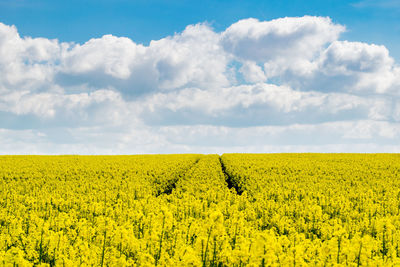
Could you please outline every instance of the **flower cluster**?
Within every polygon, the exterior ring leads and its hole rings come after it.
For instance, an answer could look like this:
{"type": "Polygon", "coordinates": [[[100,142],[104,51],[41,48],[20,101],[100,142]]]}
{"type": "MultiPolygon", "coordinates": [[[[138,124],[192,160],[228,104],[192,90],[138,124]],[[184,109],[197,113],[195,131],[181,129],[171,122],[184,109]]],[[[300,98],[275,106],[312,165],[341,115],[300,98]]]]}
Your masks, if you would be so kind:
{"type": "Polygon", "coordinates": [[[232,266],[280,266],[329,265],[379,266],[400,264],[400,159],[399,155],[321,154],[251,154],[187,155],[111,156],[0,156],[0,265],[11,266],[232,266]]]}

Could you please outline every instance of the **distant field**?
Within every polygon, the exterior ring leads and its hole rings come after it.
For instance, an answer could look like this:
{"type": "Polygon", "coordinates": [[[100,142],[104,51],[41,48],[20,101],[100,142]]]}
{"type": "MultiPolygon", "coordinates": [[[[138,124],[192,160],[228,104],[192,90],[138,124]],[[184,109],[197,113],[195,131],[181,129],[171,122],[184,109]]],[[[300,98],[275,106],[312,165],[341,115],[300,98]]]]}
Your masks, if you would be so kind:
{"type": "Polygon", "coordinates": [[[200,266],[330,266],[339,264],[354,266],[400,266],[400,154],[244,154],[194,155],[90,156],[0,156],[0,266],[200,266]]]}

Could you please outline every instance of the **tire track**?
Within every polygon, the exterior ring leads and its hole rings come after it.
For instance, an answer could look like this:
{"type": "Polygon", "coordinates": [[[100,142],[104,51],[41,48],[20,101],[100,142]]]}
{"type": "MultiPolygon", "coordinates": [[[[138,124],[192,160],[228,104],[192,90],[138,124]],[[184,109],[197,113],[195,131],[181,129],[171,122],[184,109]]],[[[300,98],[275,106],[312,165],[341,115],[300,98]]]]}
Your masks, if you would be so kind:
{"type": "Polygon", "coordinates": [[[227,183],[229,189],[230,189],[234,188],[237,194],[240,195],[244,192],[235,180],[232,175],[229,174],[226,170],[226,166],[225,166],[221,157],[220,155],[219,159],[222,171],[224,174],[226,183],[227,183]]]}
{"type": "Polygon", "coordinates": [[[169,180],[168,184],[165,186],[164,190],[161,191],[156,194],[156,197],[158,197],[162,195],[170,195],[172,192],[176,187],[177,182],[183,177],[193,168],[197,165],[201,158],[200,156],[191,166],[184,171],[180,173],[173,179],[169,180]]]}

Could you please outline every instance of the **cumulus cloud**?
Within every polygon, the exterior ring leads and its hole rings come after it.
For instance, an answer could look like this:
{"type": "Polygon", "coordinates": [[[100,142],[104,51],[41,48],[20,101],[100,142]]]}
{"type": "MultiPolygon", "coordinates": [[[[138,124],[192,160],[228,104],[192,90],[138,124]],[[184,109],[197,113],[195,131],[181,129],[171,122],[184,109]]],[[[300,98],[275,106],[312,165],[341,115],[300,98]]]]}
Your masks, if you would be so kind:
{"type": "Polygon", "coordinates": [[[25,153],[136,153],[254,151],[264,152],[291,151],[334,151],[338,148],[354,151],[387,151],[389,146],[400,142],[400,68],[385,46],[340,40],[340,35],[347,28],[325,17],[304,16],[263,21],[252,19],[240,20],[221,32],[217,32],[207,23],[186,26],[185,31],[142,45],[129,38],[109,35],[89,40],[82,44],[60,42],[56,40],[20,36],[15,26],[0,24],[0,143],[5,153],[25,153]]]}
{"type": "Polygon", "coordinates": [[[55,70],[55,64],[62,49],[64,49],[67,44],[61,44],[56,40],[51,40],[44,38],[32,38],[28,37],[22,38],[19,35],[15,26],[8,26],[0,23],[0,87],[2,91],[7,90],[18,89],[22,87],[28,87],[32,90],[36,89],[41,85],[51,82],[51,78],[55,70]]]}
{"type": "Polygon", "coordinates": [[[261,66],[257,65],[254,61],[246,61],[248,62],[244,62],[239,71],[243,76],[246,82],[251,83],[265,82],[267,79],[267,77],[264,71],[261,66]]]}
{"type": "Polygon", "coordinates": [[[339,41],[335,41],[324,51],[320,58],[318,70],[322,73],[316,76],[318,80],[318,76],[333,77],[338,80],[349,77],[348,82],[343,84],[343,89],[350,91],[357,91],[364,90],[379,93],[383,93],[389,90],[395,90],[394,86],[398,81],[398,67],[394,65],[394,60],[389,56],[389,52],[384,46],[380,45],[368,44],[357,42],[339,41]]]}
{"type": "Polygon", "coordinates": [[[202,88],[216,87],[228,84],[228,78],[225,73],[228,59],[225,53],[219,45],[219,35],[212,31],[210,27],[204,24],[189,25],[183,32],[173,36],[150,42],[149,47],[134,43],[131,39],[109,35],[96,39],[92,39],[82,45],[75,45],[62,54],[62,64],[56,79],[61,85],[80,84],[85,83],[95,88],[107,86],[114,87],[126,96],[135,96],[155,92],[161,90],[166,91],[175,90],[188,86],[196,86],[202,88]]]}
{"type": "Polygon", "coordinates": [[[265,62],[280,58],[288,59],[293,58],[305,58],[309,59],[315,56],[316,52],[320,51],[323,46],[337,39],[340,33],[346,29],[342,26],[334,23],[328,18],[304,16],[306,17],[288,18],[282,18],[269,21],[259,21],[256,19],[245,19],[235,23],[226,29],[222,34],[222,43],[225,49],[240,58],[260,62],[265,62]]]}
{"type": "Polygon", "coordinates": [[[267,77],[274,77],[287,70],[291,70],[305,75],[313,71],[315,67],[312,62],[318,54],[328,44],[336,40],[341,32],[345,30],[344,26],[333,23],[330,18],[305,16],[293,18],[288,17],[277,19],[270,21],[259,21],[256,19],[245,19],[233,24],[222,33],[222,44],[225,50],[229,52],[240,60],[257,62],[264,65],[265,70],[267,77]]]}
{"type": "MultiPolygon", "coordinates": [[[[90,125],[99,124],[103,125],[121,123],[129,113],[126,104],[118,93],[110,90],[98,90],[91,93],[68,94],[44,93],[31,93],[27,91],[17,91],[7,94],[2,95],[0,99],[0,118],[10,113],[15,116],[14,120],[20,119],[20,124],[25,124],[27,115],[33,116],[30,122],[36,121],[39,128],[43,127],[43,122],[49,127],[57,125],[68,126],[90,125]]],[[[6,120],[3,119],[3,125],[6,120]]]]}
{"type": "Polygon", "coordinates": [[[393,118],[392,98],[379,96],[362,97],[350,94],[338,93],[304,92],[292,90],[290,87],[261,83],[252,85],[243,85],[206,91],[195,88],[189,88],[178,92],[156,94],[142,101],[142,108],[141,116],[143,120],[149,124],[155,125],[178,124],[182,125],[202,124],[236,126],[283,125],[298,123],[319,123],[328,121],[370,119],[381,120],[389,120],[393,118]]]}

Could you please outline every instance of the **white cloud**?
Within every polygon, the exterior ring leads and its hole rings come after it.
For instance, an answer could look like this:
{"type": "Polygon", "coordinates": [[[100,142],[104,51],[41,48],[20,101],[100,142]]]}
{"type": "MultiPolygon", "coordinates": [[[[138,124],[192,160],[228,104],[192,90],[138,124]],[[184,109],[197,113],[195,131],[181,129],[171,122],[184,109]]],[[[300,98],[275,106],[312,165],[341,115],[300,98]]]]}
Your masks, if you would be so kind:
{"type": "Polygon", "coordinates": [[[332,23],[331,18],[305,16],[293,18],[288,17],[267,21],[260,22],[256,19],[245,19],[231,25],[226,31],[222,33],[222,44],[227,52],[231,53],[240,60],[247,61],[252,61],[264,64],[265,70],[267,77],[272,77],[277,76],[288,70],[306,75],[313,71],[316,66],[311,62],[326,45],[336,40],[341,32],[345,30],[344,26],[332,23]]]}
{"type": "Polygon", "coordinates": [[[215,90],[202,90],[195,88],[190,88],[176,92],[155,94],[137,104],[142,107],[141,117],[146,122],[153,125],[177,124],[184,125],[202,124],[240,126],[271,125],[281,125],[297,123],[320,123],[325,121],[366,119],[383,120],[390,120],[394,111],[391,97],[373,96],[364,97],[341,93],[302,92],[294,90],[289,87],[262,83],[252,85],[243,85],[224,88],[219,88],[215,90]]]}
{"type": "Polygon", "coordinates": [[[400,139],[400,124],[393,124],[370,120],[362,120],[358,121],[340,121],[317,124],[296,124],[281,126],[262,126],[243,128],[201,125],[197,127],[189,126],[166,126],[160,128],[160,132],[172,143],[200,146],[206,146],[212,139],[214,145],[225,146],[258,146],[272,146],[277,145],[308,146],[328,144],[346,144],[350,146],[354,144],[363,144],[374,139],[384,139],[388,138],[394,141],[400,139]]]}
{"type": "Polygon", "coordinates": [[[368,120],[363,120],[358,122],[344,121],[315,124],[297,124],[282,126],[263,126],[242,128],[206,125],[150,127],[144,125],[128,126],[123,130],[113,127],[101,127],[97,126],[49,130],[14,130],[0,129],[0,138],[1,154],[49,153],[54,154],[64,153],[97,154],[169,153],[213,153],[236,152],[400,152],[400,125],[368,120]]]}
{"type": "Polygon", "coordinates": [[[185,86],[194,86],[204,88],[227,85],[228,81],[225,75],[226,67],[228,59],[225,53],[219,44],[219,35],[211,30],[211,28],[203,24],[188,26],[181,34],[177,34],[171,38],[165,38],[158,41],[151,41],[149,48],[153,57],[154,64],[159,76],[159,85],[160,89],[170,89],[179,88],[185,86]]]}
{"type": "Polygon", "coordinates": [[[82,45],[77,44],[70,49],[64,52],[62,56],[62,72],[80,75],[92,72],[97,72],[119,79],[127,79],[131,74],[131,69],[135,63],[135,59],[141,58],[145,52],[145,46],[135,44],[131,39],[123,37],[117,37],[110,35],[106,35],[101,38],[96,39],[92,39],[82,45]]]}
{"type": "Polygon", "coordinates": [[[55,72],[54,64],[57,59],[60,52],[67,44],[60,45],[56,40],[51,40],[44,38],[34,38],[27,37],[21,38],[18,33],[16,27],[12,26],[8,26],[0,23],[0,87],[2,90],[11,89],[17,89],[21,87],[28,87],[35,90],[41,83],[51,82],[51,75],[55,72]]]}
{"type": "MultiPolygon", "coordinates": [[[[42,128],[44,124],[46,127],[66,127],[86,125],[94,125],[98,124],[103,126],[116,124],[120,125],[128,120],[133,109],[128,107],[122,98],[120,94],[110,90],[99,90],[89,93],[70,94],[44,93],[31,93],[27,91],[16,91],[6,95],[1,95],[0,102],[0,119],[3,117],[11,117],[7,114],[14,114],[13,120],[19,123],[19,128],[24,126],[27,122],[27,116],[32,115],[35,117],[28,119],[32,127],[42,128]],[[1,112],[5,113],[2,117],[1,112]]],[[[3,128],[5,122],[3,121],[3,128]]]]}
{"type": "Polygon", "coordinates": [[[219,45],[219,35],[212,31],[210,27],[204,24],[190,25],[181,33],[155,41],[151,41],[149,46],[140,45],[127,38],[108,35],[98,39],[92,39],[82,45],[76,45],[62,55],[62,65],[57,80],[64,85],[72,82],[79,83],[87,83],[93,87],[112,86],[126,95],[135,95],[162,90],[175,90],[187,86],[194,86],[203,88],[223,86],[228,84],[228,79],[225,74],[227,62],[227,56],[219,45]]]}
{"type": "Polygon", "coordinates": [[[222,42],[225,49],[240,58],[260,62],[267,62],[279,58],[283,58],[287,59],[294,58],[305,58],[310,59],[327,44],[337,39],[340,33],[344,31],[345,27],[333,23],[329,18],[305,16],[303,17],[291,18],[289,17],[277,19],[270,21],[263,21],[261,22],[256,19],[245,19],[233,24],[222,33],[222,42]]]}
{"type": "Polygon", "coordinates": [[[214,152],[235,151],[273,152],[286,151],[336,151],[340,148],[346,151],[396,151],[396,145],[400,140],[400,68],[384,46],[338,40],[345,27],[328,18],[306,16],[265,21],[250,19],[238,21],[222,32],[216,32],[207,24],[190,25],[182,32],[142,45],[129,38],[106,35],[81,44],[61,42],[44,38],[21,37],[15,26],[0,25],[0,139],[1,153],[100,153],[214,152]]]}
{"type": "Polygon", "coordinates": [[[258,66],[254,61],[248,61],[243,63],[242,68],[241,66],[240,71],[244,77],[245,81],[251,83],[255,83],[264,82],[268,79],[264,72],[262,68],[263,67],[258,66]]]}
{"type": "Polygon", "coordinates": [[[339,41],[335,41],[324,51],[320,59],[318,70],[322,72],[325,76],[338,78],[346,76],[351,78],[351,82],[342,86],[349,91],[356,91],[363,90],[374,91],[378,93],[383,93],[392,88],[398,78],[399,73],[397,68],[394,64],[394,60],[389,55],[389,51],[383,46],[373,45],[357,42],[339,41]]]}

